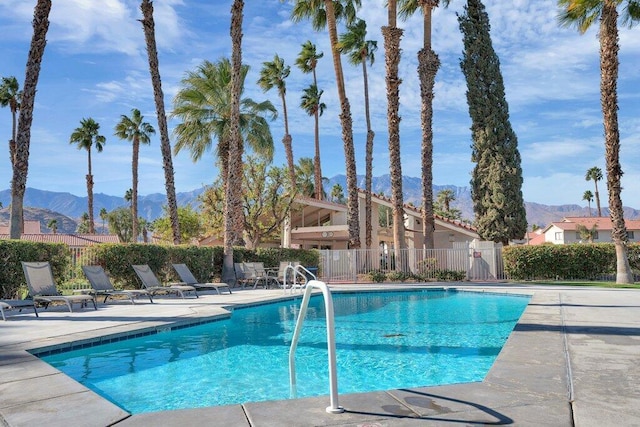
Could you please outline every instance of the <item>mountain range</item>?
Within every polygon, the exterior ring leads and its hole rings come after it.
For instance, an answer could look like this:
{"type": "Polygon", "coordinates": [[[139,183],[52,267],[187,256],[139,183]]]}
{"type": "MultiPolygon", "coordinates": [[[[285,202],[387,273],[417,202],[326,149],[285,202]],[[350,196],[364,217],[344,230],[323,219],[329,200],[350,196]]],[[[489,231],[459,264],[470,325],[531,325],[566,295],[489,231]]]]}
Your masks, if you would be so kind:
{"type": "MultiPolygon", "coordinates": [[[[43,231],[47,230],[47,224],[52,219],[57,219],[58,231],[64,233],[73,233],[82,214],[87,211],[87,198],[63,192],[56,192],[27,188],[24,199],[25,219],[41,221],[43,231]]],[[[536,224],[541,227],[570,216],[589,216],[589,208],[575,204],[557,205],[547,205],[525,201],[525,206],[529,225],[536,224]]],[[[434,185],[433,192],[434,196],[444,189],[452,190],[455,196],[451,206],[462,211],[462,218],[472,220],[474,216],[470,188],[450,185],[434,185]]],[[[166,195],[159,193],[139,197],[139,215],[149,221],[164,215],[163,207],[166,203],[166,195]]],[[[128,205],[123,197],[112,196],[97,192],[94,196],[94,203],[96,227],[100,228],[102,224],[98,214],[103,207],[108,211],[128,205]]],[[[419,206],[421,202],[421,179],[414,177],[403,177],[404,202],[419,206]]],[[[203,191],[203,187],[189,192],[176,193],[179,206],[191,205],[196,208],[199,204],[198,197],[203,191]]],[[[391,184],[389,174],[373,178],[372,189],[375,194],[390,195],[391,184]]],[[[11,194],[9,189],[0,191],[0,202],[5,209],[0,209],[0,221],[8,221],[9,215],[8,207],[11,202],[11,194]]],[[[326,182],[325,189],[329,194],[335,184],[340,184],[346,192],[346,175],[336,175],[326,182]]],[[[626,219],[640,219],[640,211],[625,206],[624,213],[626,219]]],[[[364,176],[358,176],[358,188],[364,188],[364,176]]],[[[603,215],[608,215],[608,209],[603,207],[603,215]]],[[[596,210],[593,205],[591,210],[594,215],[596,210]]]]}

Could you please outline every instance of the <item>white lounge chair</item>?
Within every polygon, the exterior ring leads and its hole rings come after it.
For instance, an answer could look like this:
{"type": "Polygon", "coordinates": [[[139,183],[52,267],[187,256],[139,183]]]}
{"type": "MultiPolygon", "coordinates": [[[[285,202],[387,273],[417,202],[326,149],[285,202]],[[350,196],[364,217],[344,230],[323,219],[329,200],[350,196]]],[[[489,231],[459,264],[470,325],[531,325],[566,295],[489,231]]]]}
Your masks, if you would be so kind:
{"type": "Polygon", "coordinates": [[[186,264],[172,264],[177,273],[184,284],[195,287],[197,289],[215,289],[219,295],[221,294],[220,290],[227,290],[231,294],[231,290],[228,284],[224,283],[199,283],[186,264]]]}
{"type": "Polygon", "coordinates": [[[184,293],[189,292],[193,292],[197,299],[199,297],[195,287],[187,285],[162,285],[155,274],[148,265],[132,265],[132,267],[141,281],[144,288],[150,292],[153,296],[159,293],[173,293],[178,295],[184,299],[184,293]]]}
{"type": "Polygon", "coordinates": [[[131,303],[135,304],[134,298],[143,296],[148,297],[151,303],[153,303],[151,294],[147,289],[124,290],[119,290],[115,289],[109,278],[103,268],[97,264],[92,266],[82,266],[83,272],[87,278],[92,288],[88,293],[98,296],[104,296],[104,302],[105,304],[108,298],[119,295],[125,296],[130,299],[131,303]]]}
{"type": "Polygon", "coordinates": [[[63,301],[72,313],[72,304],[75,302],[81,303],[83,307],[90,300],[97,311],[96,301],[94,295],[72,295],[68,296],[62,295],[58,292],[53,277],[52,271],[49,262],[22,262],[22,265],[30,295],[33,299],[35,303],[42,302],[47,307],[52,301],[63,301]]]}

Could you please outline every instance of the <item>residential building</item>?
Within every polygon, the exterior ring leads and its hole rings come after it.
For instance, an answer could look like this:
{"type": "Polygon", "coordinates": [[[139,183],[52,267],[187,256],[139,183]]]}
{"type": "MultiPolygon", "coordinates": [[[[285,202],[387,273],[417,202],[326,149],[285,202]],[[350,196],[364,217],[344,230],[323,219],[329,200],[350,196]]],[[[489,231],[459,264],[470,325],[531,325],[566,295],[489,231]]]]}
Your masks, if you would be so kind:
{"type": "MultiPolygon", "coordinates": [[[[612,233],[612,224],[609,217],[566,217],[561,221],[552,223],[543,229],[542,234],[545,239],[531,239],[528,244],[539,244],[547,242],[558,244],[585,243],[589,240],[580,234],[580,225],[592,231],[592,243],[612,242],[611,231],[612,233]]],[[[640,241],[640,220],[625,220],[625,222],[630,242],[636,242],[640,241]]]]}

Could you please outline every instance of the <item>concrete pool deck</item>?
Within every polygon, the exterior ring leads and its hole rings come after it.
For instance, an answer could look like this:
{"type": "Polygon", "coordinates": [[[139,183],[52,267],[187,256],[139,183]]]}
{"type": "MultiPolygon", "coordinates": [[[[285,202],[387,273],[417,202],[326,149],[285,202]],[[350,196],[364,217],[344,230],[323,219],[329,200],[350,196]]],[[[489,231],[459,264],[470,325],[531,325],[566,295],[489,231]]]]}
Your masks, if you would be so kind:
{"type": "MultiPolygon", "coordinates": [[[[27,350],[65,348],[74,343],[113,339],[141,332],[228,314],[224,308],[283,298],[281,290],[242,290],[229,295],[206,294],[197,299],[156,298],[154,302],[100,304],[99,309],[75,309],[73,314],[58,308],[40,311],[40,318],[36,318],[32,310],[10,311],[6,322],[0,321],[0,426],[110,426],[172,426],[209,425],[234,426],[346,426],[493,425],[544,426],[621,426],[640,425],[640,291],[489,284],[460,283],[428,285],[477,291],[497,291],[532,295],[532,299],[484,381],[475,383],[356,394],[340,395],[340,405],[346,409],[343,414],[327,414],[324,409],[330,404],[328,396],[172,411],[131,415],[30,354],[27,350]]],[[[416,287],[416,285],[358,286],[334,285],[331,290],[416,287]]]]}

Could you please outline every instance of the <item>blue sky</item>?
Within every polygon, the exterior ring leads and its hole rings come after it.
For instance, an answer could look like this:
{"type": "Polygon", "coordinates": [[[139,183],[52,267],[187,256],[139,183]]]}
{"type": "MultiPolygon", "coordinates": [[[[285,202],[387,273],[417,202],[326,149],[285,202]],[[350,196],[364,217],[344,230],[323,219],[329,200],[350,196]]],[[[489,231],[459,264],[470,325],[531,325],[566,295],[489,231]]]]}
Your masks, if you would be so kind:
{"type": "MultiPolygon", "coordinates": [[[[119,117],[136,107],[157,128],[154,106],[138,0],[55,0],[51,13],[48,40],[39,81],[33,122],[28,187],[85,195],[86,153],[69,144],[69,137],[82,118],[91,117],[98,121],[107,140],[104,152],[93,155],[94,192],[122,196],[131,185],[131,144],[112,135],[119,117]]],[[[584,181],[585,170],[595,165],[605,170],[603,132],[599,93],[599,49],[596,25],[582,36],[574,29],[558,27],[556,0],[485,0],[494,47],[500,59],[512,124],[519,141],[524,178],[523,193],[526,201],[550,204],[583,203],[584,190],[593,190],[593,183],[584,181]]],[[[280,102],[275,92],[264,93],[255,83],[263,62],[278,54],[293,68],[287,83],[287,98],[295,159],[313,156],[313,120],[298,107],[302,90],[310,83],[311,76],[303,74],[293,65],[302,43],[310,39],[325,55],[318,65],[319,84],[327,108],[321,120],[322,175],[329,177],[345,172],[336,90],[327,32],[314,32],[307,22],[295,24],[289,20],[290,5],[274,0],[245,0],[243,62],[251,67],[244,94],[258,101],[269,99],[280,109],[280,102]]],[[[448,8],[438,8],[433,14],[433,45],[442,63],[436,79],[434,107],[434,184],[468,186],[471,172],[469,119],[465,95],[466,85],[459,63],[462,53],[462,38],[455,15],[462,12],[463,0],[453,0],[448,8]]],[[[156,31],[165,102],[169,113],[181,79],[204,60],[215,61],[230,54],[230,0],[154,0],[156,31]]],[[[640,182],[640,29],[620,29],[619,114],[624,205],[639,207],[640,182]]],[[[420,103],[416,55],[422,44],[422,19],[417,16],[399,24],[405,31],[401,44],[401,148],[403,175],[420,177],[420,103]]],[[[385,0],[364,0],[365,8],[358,14],[368,22],[369,39],[379,41],[375,64],[369,69],[373,128],[375,132],[374,176],[389,173],[384,70],[384,46],[380,30],[386,19],[385,0]]],[[[32,32],[31,22],[35,0],[0,0],[0,53],[0,76],[16,76],[21,86],[32,32]]],[[[348,96],[352,107],[358,174],[364,174],[365,128],[361,69],[344,62],[348,96]]],[[[212,152],[195,165],[186,151],[174,157],[176,191],[190,191],[212,182],[218,174],[212,152]]],[[[165,191],[158,136],[140,152],[140,195],[165,191]]],[[[276,148],[275,165],[285,164],[282,142],[283,125],[281,116],[271,126],[276,148]]],[[[11,176],[7,147],[0,158],[0,189],[9,188],[11,176]]],[[[11,121],[8,107],[0,110],[0,140],[9,141],[11,121]]],[[[607,204],[605,181],[600,184],[602,205],[607,204]]],[[[178,124],[171,120],[170,130],[178,124]]]]}

